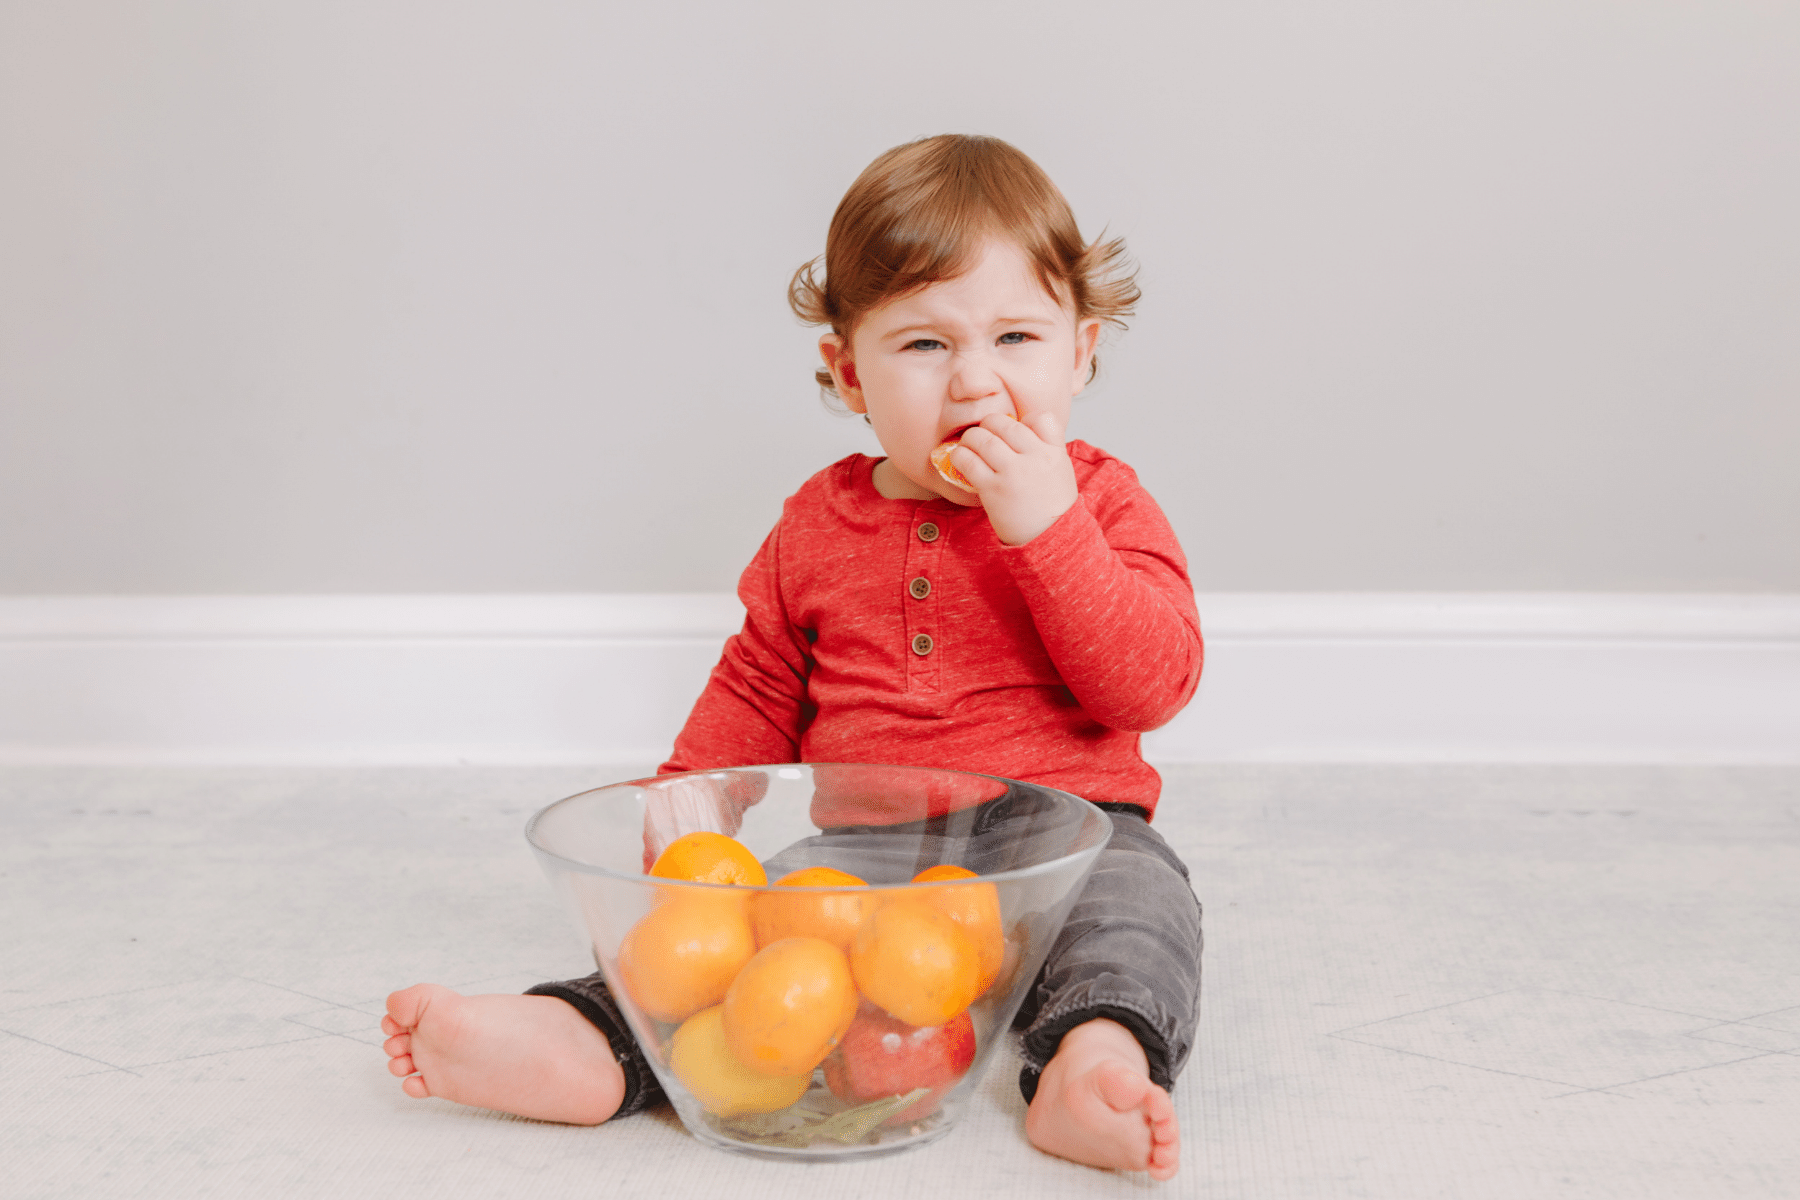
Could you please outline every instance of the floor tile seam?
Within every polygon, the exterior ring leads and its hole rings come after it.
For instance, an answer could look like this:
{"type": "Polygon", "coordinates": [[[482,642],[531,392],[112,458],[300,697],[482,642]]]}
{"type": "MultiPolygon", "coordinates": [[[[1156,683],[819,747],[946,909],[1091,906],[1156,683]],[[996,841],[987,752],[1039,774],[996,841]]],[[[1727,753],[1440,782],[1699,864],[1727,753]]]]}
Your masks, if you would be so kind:
{"type": "MultiPolygon", "coordinates": [[[[361,1046],[381,1049],[390,1038],[386,1035],[374,1029],[369,1031],[375,1040],[367,1040],[358,1034],[318,1029],[314,1027],[302,1027],[311,1029],[325,1037],[334,1037],[361,1046]]],[[[317,1037],[291,1039],[287,1042],[277,1043],[273,1045],[290,1045],[308,1041],[321,1040],[317,1037]]]]}
{"type": "Polygon", "coordinates": [[[288,1038],[283,1040],[222,1049],[132,1065],[134,1071],[219,1056],[261,1050],[269,1050],[339,1036],[326,1031],[315,1031],[307,1036],[288,1038]]]}
{"type": "Polygon", "coordinates": [[[1800,1038],[1800,1030],[1788,1029],[1773,1026],[1759,1025],[1746,1021],[1722,1021],[1683,1032],[1681,1036],[1703,1041],[1717,1041],[1722,1039],[1705,1037],[1701,1035],[1716,1031],[1740,1029],[1781,1034],[1795,1038],[1800,1038]]]}
{"type": "Polygon", "coordinates": [[[1535,987],[1536,990],[1640,1008],[1650,1011],[1682,1016],[1704,1021],[1719,1023],[1740,1023],[1737,1019],[1721,1018],[1712,1015],[1673,1009],[1587,993],[1547,987],[1535,987]]]}
{"type": "Polygon", "coordinates": [[[1704,1038],[1691,1034],[1683,1035],[1708,1045],[1725,1046],[1755,1050],[1765,1053],[1790,1053],[1800,1050],[1800,1045],[1789,1049],[1775,1049],[1750,1043],[1730,1040],[1721,1038],[1704,1038]]]}
{"type": "MultiPolygon", "coordinates": [[[[279,984],[238,973],[232,973],[229,977],[282,991],[314,1001],[329,1008],[342,1009],[357,1012],[361,1015],[376,1016],[382,1015],[361,1006],[361,1002],[350,1004],[333,1000],[279,984]]],[[[371,1001],[367,1003],[372,1007],[375,1002],[371,1001]]]]}
{"type": "MultiPolygon", "coordinates": [[[[358,1041],[355,1034],[311,1024],[290,1016],[279,1018],[283,1021],[301,1028],[331,1035],[348,1037],[358,1041]]],[[[368,1032],[372,1034],[379,1030],[379,1024],[373,1023],[368,1028],[368,1032]]],[[[357,1014],[365,1016],[370,1014],[357,1014]]]]}
{"type": "Polygon", "coordinates": [[[191,984],[206,982],[207,977],[195,977],[175,982],[141,986],[112,992],[86,995],[69,999],[22,1006],[10,1009],[0,1009],[0,1018],[19,1013],[78,1004],[121,996],[137,994],[148,991],[187,986],[191,984]]]}
{"type": "MultiPolygon", "coordinates": [[[[158,984],[112,992],[95,994],[9,1009],[0,1009],[0,1019],[16,1014],[81,1004],[105,999],[207,983],[211,979],[224,978],[233,979],[286,992],[315,1002],[327,1008],[354,1012],[361,1016],[377,1018],[383,1013],[374,1010],[376,1001],[348,1004],[237,973],[228,973],[217,977],[197,977],[175,982],[158,984]]],[[[278,1019],[291,1020],[291,1014],[281,1014],[278,1019]]],[[[1,1027],[0,1032],[12,1032],[1,1027]]]]}
{"type": "Polygon", "coordinates": [[[1346,1037],[1339,1032],[1326,1035],[1351,1043],[1421,1058],[1441,1064],[1499,1074],[1554,1086],[1574,1088],[1578,1091],[1597,1090],[1602,1089],[1584,1089],[1568,1081],[1547,1078],[1445,1058],[1419,1051],[1346,1037]]]}
{"type": "Polygon", "coordinates": [[[12,1029],[0,1028],[0,1034],[5,1034],[41,1046],[91,1062],[97,1063],[111,1071],[122,1071],[135,1074],[131,1068],[63,1047],[12,1029]]]}
{"type": "Polygon", "coordinates": [[[1474,1003],[1479,1001],[1526,990],[1528,985],[1523,985],[1504,989],[1472,997],[1468,997],[1357,1024],[1337,1030],[1328,1032],[1328,1036],[1337,1036],[1360,1029],[1467,1003],[1474,1003]]]}
{"type": "MultiPolygon", "coordinates": [[[[1741,1024],[1754,1025],[1756,1021],[1782,1013],[1795,1012],[1800,1015],[1800,1005],[1786,1005],[1780,1008],[1756,1013],[1746,1017],[1732,1019],[1720,1022],[1722,1024],[1741,1024]]],[[[1760,1028],[1765,1028],[1785,1032],[1793,1032],[1790,1030],[1781,1030],[1773,1026],[1756,1026],[1760,1028]]]]}
{"type": "MultiPolygon", "coordinates": [[[[1683,1068],[1633,1080],[1616,1082],[1594,1088],[1581,1088],[1550,1099],[1559,1099],[1567,1096],[1601,1092],[1614,1095],[1622,1095],[1612,1089],[1628,1087],[1681,1075],[1716,1069],[1779,1055],[1793,1055],[1791,1051],[1761,1051],[1761,1052],[1722,1062],[1702,1064],[1694,1067],[1683,1068]]],[[[1636,1097],[1624,1097],[1632,1100],[1636,1097]]]]}
{"type": "MultiPolygon", "coordinates": [[[[1464,999],[1410,1011],[1347,1027],[1330,1032],[1330,1037],[1451,1007],[1520,992],[1540,991],[1645,1009],[1649,1011],[1677,1015],[1715,1024],[1742,1024],[1746,1021],[1734,1019],[1722,1019],[1712,1015],[1671,1009],[1587,993],[1527,984],[1464,999]]],[[[1682,1036],[1691,1036],[1693,1031],[1686,1031],[1682,1036]]],[[[1779,1008],[1771,1012],[1787,1011],[1779,1008]]],[[[1782,1030],[1770,1030],[1778,1032],[1790,1032],[1782,1030]]]]}
{"type": "MultiPolygon", "coordinates": [[[[358,1045],[381,1049],[390,1036],[372,1030],[375,1040],[367,1040],[356,1034],[322,1030],[318,1032],[329,1036],[352,1042],[358,1045]]],[[[303,1040],[318,1040],[316,1039],[296,1039],[296,1041],[303,1040]]]]}
{"type": "MultiPolygon", "coordinates": [[[[352,1036],[341,1030],[319,1025],[311,1024],[299,1018],[312,1014],[284,1015],[280,1020],[299,1027],[326,1033],[352,1036]]],[[[380,1029],[381,1015],[366,1013],[356,1010],[340,1010],[338,1011],[353,1012],[359,1017],[368,1018],[367,1031],[374,1032],[380,1029]]]]}

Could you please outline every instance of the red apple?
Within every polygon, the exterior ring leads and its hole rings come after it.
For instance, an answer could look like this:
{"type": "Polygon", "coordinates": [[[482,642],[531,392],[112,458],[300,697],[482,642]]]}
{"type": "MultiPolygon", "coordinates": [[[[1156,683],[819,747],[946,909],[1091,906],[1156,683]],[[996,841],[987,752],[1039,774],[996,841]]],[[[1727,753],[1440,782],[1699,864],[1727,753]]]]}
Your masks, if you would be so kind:
{"type": "Polygon", "coordinates": [[[976,1051],[976,1038],[966,1010],[942,1026],[924,1028],[903,1023],[865,1000],[835,1052],[824,1063],[825,1080],[832,1093],[849,1104],[861,1104],[906,1093],[920,1087],[931,1087],[930,1093],[885,1121],[894,1126],[917,1120],[933,1112],[943,1096],[969,1069],[976,1051]]]}

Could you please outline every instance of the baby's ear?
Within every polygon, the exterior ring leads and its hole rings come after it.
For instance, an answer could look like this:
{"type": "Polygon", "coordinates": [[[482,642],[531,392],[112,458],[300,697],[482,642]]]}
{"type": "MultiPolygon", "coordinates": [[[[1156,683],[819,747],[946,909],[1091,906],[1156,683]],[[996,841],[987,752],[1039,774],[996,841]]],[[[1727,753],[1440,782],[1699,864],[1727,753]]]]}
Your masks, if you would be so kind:
{"type": "Polygon", "coordinates": [[[848,340],[841,334],[831,332],[820,336],[819,351],[827,370],[831,375],[839,396],[853,413],[866,413],[866,407],[850,352],[848,340]]]}
{"type": "Polygon", "coordinates": [[[1077,323],[1075,333],[1075,352],[1074,373],[1075,390],[1078,394],[1088,382],[1102,322],[1099,318],[1090,318],[1077,323]]]}

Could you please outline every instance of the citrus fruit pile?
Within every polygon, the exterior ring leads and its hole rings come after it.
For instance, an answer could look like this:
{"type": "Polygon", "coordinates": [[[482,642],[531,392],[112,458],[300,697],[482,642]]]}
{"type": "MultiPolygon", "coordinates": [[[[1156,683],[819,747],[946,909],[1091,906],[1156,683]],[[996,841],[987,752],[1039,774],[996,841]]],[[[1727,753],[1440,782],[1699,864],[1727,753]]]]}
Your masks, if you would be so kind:
{"type": "MultiPolygon", "coordinates": [[[[651,868],[652,877],[738,885],[732,889],[661,888],[654,908],[626,933],[618,952],[618,971],[629,997],[654,1020],[678,1026],[669,1043],[668,1066],[707,1111],[723,1117],[778,1111],[800,1100],[822,1064],[827,1085],[841,1098],[854,1104],[929,1089],[889,1123],[925,1116],[974,1059],[975,1037],[966,1009],[997,980],[1006,951],[997,890],[986,883],[903,891],[785,892],[781,889],[867,887],[863,879],[829,867],[810,867],[786,875],[769,888],[763,867],[743,845],[719,833],[693,833],[672,842],[651,868]]],[[[939,866],[916,875],[914,883],[980,878],[962,867],[939,866]]]]}

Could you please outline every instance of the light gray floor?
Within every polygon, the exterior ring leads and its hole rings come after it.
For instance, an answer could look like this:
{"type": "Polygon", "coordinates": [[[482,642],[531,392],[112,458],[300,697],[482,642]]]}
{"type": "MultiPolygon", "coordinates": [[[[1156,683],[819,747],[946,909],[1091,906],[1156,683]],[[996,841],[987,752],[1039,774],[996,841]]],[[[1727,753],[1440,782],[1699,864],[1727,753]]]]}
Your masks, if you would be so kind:
{"type": "Polygon", "coordinates": [[[591,1130],[535,1123],[405,1097],[386,1071],[376,1026],[385,992],[423,979],[496,992],[585,971],[577,942],[527,852],[520,828],[536,806],[633,770],[4,770],[0,784],[0,1192],[9,1197],[370,1196],[1083,1196],[1134,1193],[1231,1198],[1791,1197],[1800,1193],[1800,769],[1250,768],[1173,769],[1157,825],[1191,864],[1207,911],[1206,994],[1198,1059],[1176,1087],[1185,1140],[1183,1175],[1165,1186],[1039,1156],[1024,1142],[1013,1068],[999,1059],[961,1127],[930,1148],[865,1165],[802,1168],[731,1157],[698,1147],[666,1111],[591,1130]]]}

